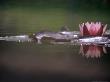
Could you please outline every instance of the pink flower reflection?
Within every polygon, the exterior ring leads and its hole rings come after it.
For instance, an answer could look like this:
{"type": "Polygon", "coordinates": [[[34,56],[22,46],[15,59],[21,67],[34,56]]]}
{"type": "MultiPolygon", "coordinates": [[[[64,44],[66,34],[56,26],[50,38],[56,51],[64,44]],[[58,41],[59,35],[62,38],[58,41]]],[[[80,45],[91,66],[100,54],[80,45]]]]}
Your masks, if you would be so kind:
{"type": "Polygon", "coordinates": [[[107,53],[105,47],[93,45],[81,45],[80,49],[80,53],[88,58],[89,57],[94,58],[98,58],[102,56],[100,55],[104,55],[102,54],[107,53]]]}
{"type": "Polygon", "coordinates": [[[79,24],[80,30],[80,32],[82,36],[86,35],[91,36],[102,36],[106,30],[107,25],[100,24],[102,23],[100,22],[95,22],[97,23],[91,22],[92,23],[87,22],[85,23],[79,24]]]}

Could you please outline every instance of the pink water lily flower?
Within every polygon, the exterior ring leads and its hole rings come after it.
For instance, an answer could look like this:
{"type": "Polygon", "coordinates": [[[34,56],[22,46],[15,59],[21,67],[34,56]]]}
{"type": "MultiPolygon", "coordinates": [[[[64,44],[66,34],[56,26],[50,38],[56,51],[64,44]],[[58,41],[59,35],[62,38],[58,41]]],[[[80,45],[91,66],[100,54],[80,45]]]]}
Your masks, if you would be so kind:
{"type": "Polygon", "coordinates": [[[81,35],[84,36],[101,36],[105,33],[107,25],[108,24],[104,25],[100,22],[94,22],[96,23],[92,22],[90,23],[88,22],[80,24],[79,23],[80,31],[81,35]]]}

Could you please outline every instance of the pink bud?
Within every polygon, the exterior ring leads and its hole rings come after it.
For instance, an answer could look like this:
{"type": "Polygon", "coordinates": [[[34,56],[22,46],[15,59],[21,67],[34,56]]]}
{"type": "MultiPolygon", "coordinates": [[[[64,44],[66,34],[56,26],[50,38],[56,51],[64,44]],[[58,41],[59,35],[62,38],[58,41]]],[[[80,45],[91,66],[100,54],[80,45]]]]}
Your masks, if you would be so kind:
{"type": "Polygon", "coordinates": [[[91,22],[92,23],[87,22],[85,23],[83,23],[79,25],[80,29],[80,32],[82,36],[88,35],[89,36],[101,36],[105,33],[107,25],[100,24],[102,23],[100,22],[95,22],[97,23],[91,22]]]}

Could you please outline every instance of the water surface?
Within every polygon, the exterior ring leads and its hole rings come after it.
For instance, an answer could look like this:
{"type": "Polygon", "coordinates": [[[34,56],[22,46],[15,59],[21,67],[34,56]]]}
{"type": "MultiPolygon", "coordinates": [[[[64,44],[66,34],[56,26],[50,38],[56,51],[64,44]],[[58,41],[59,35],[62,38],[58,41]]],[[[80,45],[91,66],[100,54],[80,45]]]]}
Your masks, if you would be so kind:
{"type": "MultiPolygon", "coordinates": [[[[106,52],[102,51],[101,52],[100,56],[97,56],[97,46],[95,49],[96,51],[93,50],[94,47],[88,49],[87,45],[86,48],[86,50],[81,51],[81,46],[79,45],[58,44],[38,44],[35,42],[25,42],[21,43],[17,42],[10,42],[0,41],[0,62],[1,80],[27,80],[48,81],[67,81],[71,80],[76,81],[74,80],[83,81],[81,80],[88,81],[104,80],[108,81],[110,75],[109,72],[110,67],[109,64],[110,62],[109,57],[110,59],[109,52],[110,47],[105,47],[106,52]],[[89,53],[90,51],[91,50],[92,50],[91,52],[96,55],[96,56],[87,56],[87,52],[89,53]],[[89,50],[89,52],[87,51],[89,50]]],[[[102,46],[101,48],[100,50],[102,50],[102,46]]],[[[88,54],[91,55],[92,55],[92,54],[88,54]]],[[[83,47],[85,47],[84,45],[83,47]]]]}

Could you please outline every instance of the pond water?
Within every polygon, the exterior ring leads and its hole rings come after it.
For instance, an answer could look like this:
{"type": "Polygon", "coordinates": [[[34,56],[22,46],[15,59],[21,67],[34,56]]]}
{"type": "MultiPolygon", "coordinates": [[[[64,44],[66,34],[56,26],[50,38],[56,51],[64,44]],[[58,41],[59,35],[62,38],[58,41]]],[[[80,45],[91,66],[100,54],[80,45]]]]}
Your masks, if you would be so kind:
{"type": "Polygon", "coordinates": [[[34,81],[32,80],[41,81],[62,81],[66,82],[71,81],[104,81],[102,80],[107,81],[109,80],[110,72],[110,65],[109,67],[110,59],[110,47],[99,46],[89,45],[78,45],[60,44],[38,44],[35,42],[12,42],[0,41],[0,72],[1,70],[0,77],[1,81],[16,80],[25,81],[23,80],[34,81]]]}

